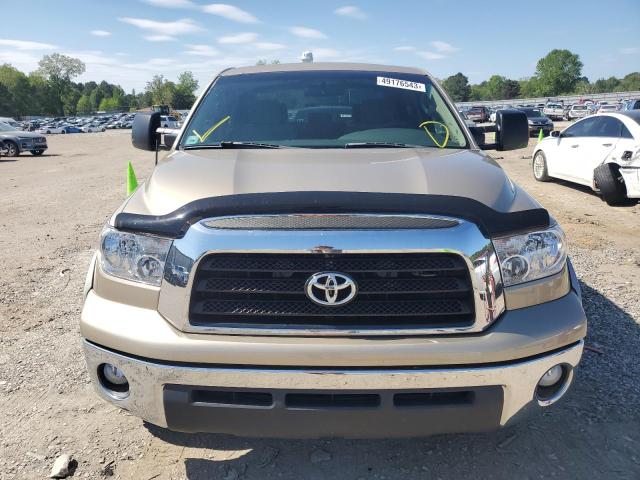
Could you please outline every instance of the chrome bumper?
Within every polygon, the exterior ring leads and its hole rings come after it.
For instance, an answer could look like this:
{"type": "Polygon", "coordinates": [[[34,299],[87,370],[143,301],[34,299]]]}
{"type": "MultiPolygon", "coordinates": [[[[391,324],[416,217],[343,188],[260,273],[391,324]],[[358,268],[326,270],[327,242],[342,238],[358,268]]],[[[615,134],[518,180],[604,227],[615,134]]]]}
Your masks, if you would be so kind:
{"type": "MultiPolygon", "coordinates": [[[[557,364],[564,364],[573,368],[579,364],[583,349],[582,341],[562,350],[532,359],[497,365],[450,368],[399,369],[294,369],[248,368],[192,366],[188,364],[173,365],[134,358],[107,350],[85,340],[84,349],[90,377],[98,393],[106,400],[156,425],[167,427],[164,403],[164,385],[186,385],[240,388],[333,391],[356,390],[360,391],[438,389],[468,387],[499,386],[503,389],[503,403],[499,422],[494,428],[503,426],[528,405],[543,405],[535,399],[536,383],[548,369],[557,364]],[[130,388],[130,394],[124,399],[115,399],[102,387],[97,374],[98,368],[103,363],[113,364],[128,377],[130,388]]],[[[461,431],[457,428],[451,431],[461,431]]]]}

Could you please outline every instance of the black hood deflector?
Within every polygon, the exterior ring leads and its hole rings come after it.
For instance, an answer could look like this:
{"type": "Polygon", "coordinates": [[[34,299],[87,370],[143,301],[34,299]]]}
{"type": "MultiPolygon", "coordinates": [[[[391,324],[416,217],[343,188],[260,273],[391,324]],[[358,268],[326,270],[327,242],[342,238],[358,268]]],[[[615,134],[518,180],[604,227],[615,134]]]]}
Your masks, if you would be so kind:
{"type": "Polygon", "coordinates": [[[302,191],[298,192],[275,192],[227,195],[201,199],[191,202],[168,214],[159,216],[127,213],[119,213],[115,219],[115,227],[120,230],[176,238],[183,237],[191,225],[205,218],[236,215],[281,214],[320,214],[353,213],[386,214],[433,214],[465,219],[476,224],[486,236],[493,237],[526,230],[548,228],[550,221],[548,211],[542,208],[511,212],[497,211],[476,200],[458,196],[419,194],[326,191],[302,191]]]}

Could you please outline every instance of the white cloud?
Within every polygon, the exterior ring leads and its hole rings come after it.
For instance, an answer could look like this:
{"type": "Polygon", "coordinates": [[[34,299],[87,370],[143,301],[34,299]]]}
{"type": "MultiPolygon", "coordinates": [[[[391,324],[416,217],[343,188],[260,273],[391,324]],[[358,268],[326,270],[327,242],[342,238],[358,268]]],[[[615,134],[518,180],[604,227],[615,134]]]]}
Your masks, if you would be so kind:
{"type": "Polygon", "coordinates": [[[155,6],[166,8],[193,8],[197,6],[189,0],[143,0],[144,2],[149,4],[155,6]]]}
{"type": "Polygon", "coordinates": [[[143,36],[143,38],[148,41],[155,42],[162,42],[173,41],[177,40],[176,38],[169,35],[147,35],[143,36]]]}
{"type": "Polygon", "coordinates": [[[620,53],[627,55],[631,55],[635,54],[640,53],[640,47],[626,47],[620,49],[620,53]]]}
{"type": "Polygon", "coordinates": [[[219,51],[212,47],[208,45],[196,45],[190,44],[185,46],[189,47],[184,53],[188,55],[201,56],[211,57],[219,55],[219,51]]]}
{"type": "Polygon", "coordinates": [[[224,17],[225,18],[242,23],[257,23],[258,19],[248,12],[231,5],[225,4],[212,4],[208,5],[202,6],[202,10],[207,13],[224,17]]]}
{"type": "Polygon", "coordinates": [[[399,46],[394,48],[395,51],[414,51],[417,49],[413,46],[399,46]]]}
{"type": "Polygon", "coordinates": [[[367,18],[367,14],[358,7],[356,6],[344,6],[335,10],[334,13],[341,16],[348,17],[360,20],[363,20],[367,18]]]}
{"type": "Polygon", "coordinates": [[[192,20],[187,18],[168,22],[164,22],[141,18],[121,17],[120,21],[137,27],[141,29],[155,32],[159,35],[170,36],[193,33],[201,31],[203,30],[197,23],[192,20]]]}
{"type": "Polygon", "coordinates": [[[8,39],[0,39],[0,46],[3,46],[15,49],[24,51],[29,50],[50,50],[58,48],[57,46],[52,44],[29,41],[18,40],[8,39]]]}
{"type": "Polygon", "coordinates": [[[253,45],[254,46],[260,50],[270,51],[281,50],[286,48],[286,46],[282,44],[270,42],[258,42],[253,45]]]}
{"type": "Polygon", "coordinates": [[[437,52],[444,53],[453,53],[459,50],[459,48],[455,47],[450,44],[443,41],[437,40],[429,43],[434,47],[434,48],[437,52]]]}
{"type": "Polygon", "coordinates": [[[102,37],[107,37],[112,35],[111,32],[103,30],[92,30],[90,33],[95,36],[102,37]]]}
{"type": "Polygon", "coordinates": [[[438,53],[427,51],[420,51],[415,53],[426,60],[437,60],[445,58],[446,56],[440,53],[438,53]]]}
{"type": "Polygon", "coordinates": [[[257,33],[251,32],[238,33],[238,34],[219,37],[217,41],[222,44],[244,44],[254,42],[258,37],[257,33]]]}
{"type": "Polygon", "coordinates": [[[302,38],[315,39],[326,39],[327,37],[325,34],[317,30],[311,28],[296,26],[298,27],[292,27],[288,30],[294,35],[302,38]]]}

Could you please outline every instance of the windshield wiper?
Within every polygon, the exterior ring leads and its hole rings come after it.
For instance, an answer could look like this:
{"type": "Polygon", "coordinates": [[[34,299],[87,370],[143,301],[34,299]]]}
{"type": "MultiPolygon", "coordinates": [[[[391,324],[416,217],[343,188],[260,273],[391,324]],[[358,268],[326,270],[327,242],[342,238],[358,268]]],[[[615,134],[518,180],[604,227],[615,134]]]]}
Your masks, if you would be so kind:
{"type": "Polygon", "coordinates": [[[384,142],[352,142],[344,144],[344,148],[427,148],[423,145],[415,145],[402,143],[384,142]]]}
{"type": "Polygon", "coordinates": [[[218,143],[202,145],[189,145],[184,147],[185,150],[206,149],[231,149],[235,148],[260,149],[290,148],[290,147],[281,145],[257,142],[239,141],[222,141],[218,143]]]}

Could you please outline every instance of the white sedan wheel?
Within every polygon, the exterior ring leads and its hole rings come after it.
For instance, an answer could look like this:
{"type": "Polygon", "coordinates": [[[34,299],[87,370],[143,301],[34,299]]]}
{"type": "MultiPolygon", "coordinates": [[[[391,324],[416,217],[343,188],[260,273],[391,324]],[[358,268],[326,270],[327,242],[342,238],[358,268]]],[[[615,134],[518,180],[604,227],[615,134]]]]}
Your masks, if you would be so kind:
{"type": "Polygon", "coordinates": [[[534,178],[538,181],[544,182],[549,180],[546,161],[543,151],[538,151],[535,155],[533,161],[533,170],[534,178]]]}

